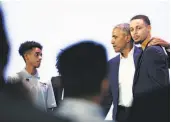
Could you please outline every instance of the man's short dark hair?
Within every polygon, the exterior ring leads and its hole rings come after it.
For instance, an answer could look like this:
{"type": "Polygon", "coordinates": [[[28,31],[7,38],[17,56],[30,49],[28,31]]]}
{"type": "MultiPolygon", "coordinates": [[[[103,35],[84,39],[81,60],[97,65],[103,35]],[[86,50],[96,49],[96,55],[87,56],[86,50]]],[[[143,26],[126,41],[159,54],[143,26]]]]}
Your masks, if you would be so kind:
{"type": "Polygon", "coordinates": [[[56,66],[61,76],[63,83],[65,91],[65,97],[80,97],[91,96],[99,94],[101,89],[100,89],[102,81],[105,77],[106,75],[107,65],[107,61],[106,50],[101,44],[88,40],[73,45],[68,47],[62,51],[61,51],[57,57],[57,62],[56,66]]]}
{"type": "Polygon", "coordinates": [[[33,41],[27,41],[23,43],[22,43],[19,48],[19,53],[24,59],[24,54],[28,51],[33,49],[34,48],[38,48],[42,50],[43,47],[42,46],[40,43],[33,41]]]}
{"type": "Polygon", "coordinates": [[[149,19],[146,15],[137,15],[133,17],[132,16],[131,21],[137,19],[142,19],[147,25],[151,25],[151,23],[149,19]]]}

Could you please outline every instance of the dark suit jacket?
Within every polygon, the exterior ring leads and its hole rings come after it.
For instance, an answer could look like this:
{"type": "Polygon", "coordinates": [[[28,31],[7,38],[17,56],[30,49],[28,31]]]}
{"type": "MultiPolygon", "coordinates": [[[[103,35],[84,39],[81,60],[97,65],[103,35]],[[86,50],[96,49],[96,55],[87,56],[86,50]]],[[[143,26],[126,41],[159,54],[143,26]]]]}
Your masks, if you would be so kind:
{"type": "Polygon", "coordinates": [[[134,80],[133,89],[134,97],[135,97],[151,90],[158,89],[156,88],[161,88],[170,84],[169,74],[167,56],[164,52],[162,48],[159,46],[149,46],[151,47],[146,47],[146,48],[143,52],[140,58],[137,66],[136,69],[134,80]]]}
{"type": "MultiPolygon", "coordinates": [[[[119,71],[120,59],[120,55],[119,55],[113,58],[108,62],[109,68],[108,76],[106,77],[108,77],[109,85],[109,89],[108,93],[106,93],[105,97],[104,95],[101,103],[103,109],[104,107],[104,113],[106,116],[111,106],[113,100],[114,109],[113,110],[113,120],[115,120],[115,118],[117,111],[118,99],[119,95],[119,91],[118,76],[119,71]]],[[[137,64],[137,62],[142,51],[141,49],[135,46],[134,51],[134,55],[133,53],[135,68],[137,64]]]]}
{"type": "Polygon", "coordinates": [[[61,79],[61,76],[55,76],[57,77],[52,77],[51,80],[54,93],[56,101],[57,106],[59,106],[60,103],[62,99],[62,92],[64,87],[63,87],[61,79]]]}
{"type": "Polygon", "coordinates": [[[165,86],[165,87],[153,90],[143,94],[135,99],[132,106],[130,114],[128,121],[129,122],[170,122],[170,86],[165,86]]]}
{"type": "MultiPolygon", "coordinates": [[[[168,111],[163,109],[163,105],[162,102],[160,102],[163,97],[163,94],[159,94],[157,97],[155,93],[156,92],[162,91],[163,88],[168,88],[170,84],[169,74],[168,67],[168,58],[161,47],[159,46],[150,46],[145,49],[140,57],[136,70],[134,79],[133,90],[133,95],[134,99],[133,106],[134,108],[134,104],[137,104],[137,101],[142,98],[146,98],[143,96],[147,96],[149,93],[153,99],[144,99],[144,109],[149,112],[149,111],[155,116],[151,116],[149,119],[150,115],[147,120],[163,120],[167,118],[163,118],[162,114],[167,114],[168,111]],[[145,103],[149,103],[147,107],[145,103]]],[[[138,104],[136,108],[137,112],[138,113],[142,113],[143,110],[141,108],[142,104],[140,104],[138,110],[138,104]]],[[[169,98],[168,92],[166,92],[164,101],[169,99],[168,96],[169,98]]]]}
{"type": "Polygon", "coordinates": [[[170,69],[170,52],[166,50],[168,49],[165,49],[168,56],[167,58],[168,60],[168,66],[170,69]]]}

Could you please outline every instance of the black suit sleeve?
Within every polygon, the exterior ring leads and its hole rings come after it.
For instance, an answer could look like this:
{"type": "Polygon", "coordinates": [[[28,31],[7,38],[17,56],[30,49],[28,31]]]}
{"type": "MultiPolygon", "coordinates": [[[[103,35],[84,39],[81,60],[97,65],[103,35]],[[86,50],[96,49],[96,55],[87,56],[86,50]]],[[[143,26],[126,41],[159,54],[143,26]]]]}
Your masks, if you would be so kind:
{"type": "Polygon", "coordinates": [[[170,87],[169,85],[162,88],[155,89],[154,91],[151,91],[147,93],[145,93],[137,98],[133,103],[128,122],[170,122],[170,87]],[[154,112],[155,110],[155,114],[154,112]]]}
{"type": "Polygon", "coordinates": [[[170,70],[170,51],[169,51],[166,49],[165,48],[168,58],[167,56],[168,66],[170,70]]]}
{"type": "Polygon", "coordinates": [[[102,96],[101,102],[101,106],[104,112],[104,114],[106,117],[108,113],[112,104],[113,99],[112,94],[110,87],[110,85],[108,89],[102,96]]]}
{"type": "Polygon", "coordinates": [[[147,63],[148,65],[148,71],[147,69],[150,78],[158,85],[160,86],[164,86],[169,84],[169,77],[168,64],[167,57],[162,48],[158,46],[154,47],[153,46],[147,49],[145,54],[147,63]]]}

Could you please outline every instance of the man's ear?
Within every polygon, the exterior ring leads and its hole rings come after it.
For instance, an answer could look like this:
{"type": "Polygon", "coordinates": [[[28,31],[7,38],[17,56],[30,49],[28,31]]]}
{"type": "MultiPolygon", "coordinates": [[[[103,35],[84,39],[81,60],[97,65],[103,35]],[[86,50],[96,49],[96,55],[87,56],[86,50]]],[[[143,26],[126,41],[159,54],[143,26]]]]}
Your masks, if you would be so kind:
{"type": "Polygon", "coordinates": [[[23,57],[25,61],[29,59],[28,56],[28,54],[26,52],[23,56],[23,57]]]}
{"type": "Polygon", "coordinates": [[[127,35],[126,38],[128,44],[131,40],[131,35],[127,35]]]}

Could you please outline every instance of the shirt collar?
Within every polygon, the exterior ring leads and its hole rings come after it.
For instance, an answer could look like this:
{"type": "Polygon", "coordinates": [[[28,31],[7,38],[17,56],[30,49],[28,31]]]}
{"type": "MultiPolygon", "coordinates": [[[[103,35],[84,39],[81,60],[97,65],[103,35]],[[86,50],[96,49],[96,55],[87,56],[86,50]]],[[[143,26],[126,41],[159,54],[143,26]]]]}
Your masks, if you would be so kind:
{"type": "MultiPolygon", "coordinates": [[[[133,44],[133,47],[128,54],[128,57],[132,56],[134,52],[135,46],[133,44]]],[[[124,59],[126,57],[123,57],[120,53],[120,59],[124,59]]]]}
{"type": "Polygon", "coordinates": [[[40,79],[40,77],[37,70],[36,69],[36,74],[35,75],[31,75],[31,74],[27,72],[27,71],[24,67],[23,72],[27,73],[26,74],[28,79],[29,78],[34,77],[38,79],[40,79]]]}
{"type": "Polygon", "coordinates": [[[143,50],[145,49],[148,43],[151,39],[152,38],[148,38],[142,42],[141,46],[143,50]]]}

